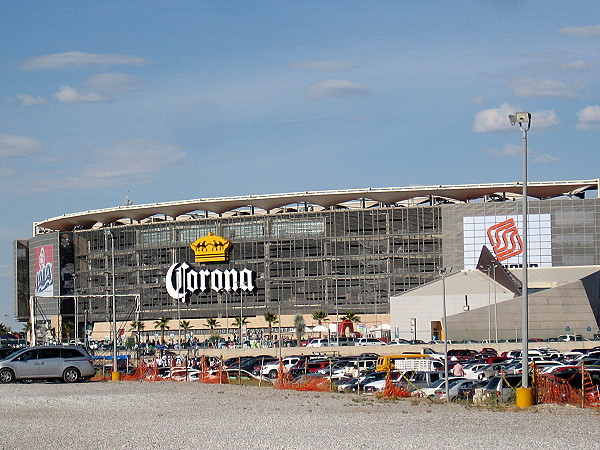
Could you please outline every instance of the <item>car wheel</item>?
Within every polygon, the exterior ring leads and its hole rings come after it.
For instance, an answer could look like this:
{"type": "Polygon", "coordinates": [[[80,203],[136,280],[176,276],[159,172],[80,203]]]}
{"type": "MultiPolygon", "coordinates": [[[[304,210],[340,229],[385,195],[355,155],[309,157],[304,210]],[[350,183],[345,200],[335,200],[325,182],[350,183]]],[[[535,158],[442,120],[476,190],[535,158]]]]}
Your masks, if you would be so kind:
{"type": "Polygon", "coordinates": [[[451,398],[451,402],[456,403],[458,403],[459,400],[457,396],[451,398]]]}
{"type": "Polygon", "coordinates": [[[1,370],[0,371],[0,382],[5,384],[13,382],[15,380],[15,376],[11,369],[3,369],[1,370]]]}
{"type": "Polygon", "coordinates": [[[269,378],[273,379],[277,378],[278,372],[276,369],[272,369],[268,374],[269,378]]]}
{"type": "Polygon", "coordinates": [[[73,383],[79,380],[80,376],[80,375],[79,371],[75,368],[71,367],[65,370],[62,378],[64,382],[69,383],[73,383]]]}

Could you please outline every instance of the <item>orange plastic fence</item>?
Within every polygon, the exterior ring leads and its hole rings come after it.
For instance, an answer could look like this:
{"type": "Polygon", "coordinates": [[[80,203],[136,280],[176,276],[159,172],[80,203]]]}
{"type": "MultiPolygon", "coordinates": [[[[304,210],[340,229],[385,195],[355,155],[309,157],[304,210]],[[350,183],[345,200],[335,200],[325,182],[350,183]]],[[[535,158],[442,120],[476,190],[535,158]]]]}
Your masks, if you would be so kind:
{"type": "Polygon", "coordinates": [[[534,369],[535,377],[535,385],[537,397],[537,403],[547,403],[566,404],[584,407],[595,407],[600,406],[600,396],[599,387],[592,384],[591,373],[583,367],[567,378],[561,378],[552,374],[542,373],[534,369]],[[581,388],[576,388],[572,386],[572,380],[576,377],[580,377],[583,381],[581,388]]]}
{"type": "Polygon", "coordinates": [[[377,396],[384,398],[403,398],[410,397],[411,393],[407,390],[405,386],[401,385],[402,386],[397,386],[393,381],[389,370],[385,382],[385,386],[382,392],[377,396]]]}
{"type": "Polygon", "coordinates": [[[327,378],[319,377],[306,376],[296,380],[294,380],[290,373],[284,366],[281,359],[279,361],[279,368],[277,377],[273,385],[274,388],[279,389],[288,389],[302,391],[325,392],[331,390],[330,382],[327,378]]]}

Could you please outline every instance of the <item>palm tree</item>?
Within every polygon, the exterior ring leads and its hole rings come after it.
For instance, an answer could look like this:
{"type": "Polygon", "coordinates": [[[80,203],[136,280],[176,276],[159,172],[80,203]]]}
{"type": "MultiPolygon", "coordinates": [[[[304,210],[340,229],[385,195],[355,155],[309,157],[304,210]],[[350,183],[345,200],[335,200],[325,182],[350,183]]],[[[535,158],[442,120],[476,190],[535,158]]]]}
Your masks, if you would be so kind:
{"type": "Polygon", "coordinates": [[[268,312],[264,314],[264,318],[265,320],[268,324],[269,332],[269,336],[272,341],[272,328],[273,324],[278,322],[278,316],[272,313],[268,312]]]}
{"type": "Polygon", "coordinates": [[[234,326],[239,328],[240,344],[241,346],[242,342],[242,329],[243,325],[245,325],[249,323],[249,322],[246,318],[242,317],[236,317],[233,323],[234,326]]]}
{"type": "Polygon", "coordinates": [[[165,341],[164,337],[165,331],[171,328],[167,325],[170,321],[168,318],[162,317],[160,318],[154,322],[155,326],[155,329],[160,329],[161,331],[161,342],[164,346],[165,345],[165,341]]]}
{"type": "Polygon", "coordinates": [[[140,332],[144,330],[145,326],[145,324],[141,321],[132,321],[130,325],[130,330],[128,331],[136,331],[136,341],[139,347],[140,339],[140,332]]]}
{"type": "Polygon", "coordinates": [[[192,327],[190,321],[183,320],[179,323],[181,330],[187,335],[189,331],[190,331],[192,327]]]}
{"type": "Polygon", "coordinates": [[[62,330],[65,335],[66,335],[67,343],[69,343],[71,334],[75,329],[75,326],[73,322],[69,321],[68,322],[64,322],[62,325],[62,330]]]}
{"type": "Polygon", "coordinates": [[[312,315],[313,321],[317,321],[318,325],[322,325],[322,322],[328,320],[327,318],[328,314],[325,311],[321,310],[316,310],[312,315]]]}
{"type": "Polygon", "coordinates": [[[342,320],[347,320],[354,323],[357,323],[361,321],[360,317],[356,315],[353,311],[348,311],[345,316],[342,317],[342,320]]]}
{"type": "Polygon", "coordinates": [[[206,320],[206,324],[205,326],[209,327],[211,332],[211,336],[215,334],[214,331],[219,325],[219,323],[217,319],[215,318],[207,318],[206,320]]]}
{"type": "Polygon", "coordinates": [[[306,327],[305,321],[302,315],[299,314],[294,317],[294,325],[297,342],[298,347],[299,346],[305,331],[306,327]]]}
{"type": "Polygon", "coordinates": [[[4,334],[8,333],[9,329],[10,328],[5,325],[6,324],[0,323],[0,334],[4,335],[4,334]]]}

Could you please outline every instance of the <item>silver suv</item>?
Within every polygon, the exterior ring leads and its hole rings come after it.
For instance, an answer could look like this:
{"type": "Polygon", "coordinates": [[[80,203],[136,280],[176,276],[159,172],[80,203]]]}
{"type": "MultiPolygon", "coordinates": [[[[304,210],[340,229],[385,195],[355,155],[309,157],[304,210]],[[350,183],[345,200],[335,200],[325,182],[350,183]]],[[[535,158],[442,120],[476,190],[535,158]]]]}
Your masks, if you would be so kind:
{"type": "Polygon", "coordinates": [[[0,361],[0,383],[10,383],[16,380],[49,379],[60,379],[65,382],[70,383],[91,378],[96,374],[91,357],[84,348],[76,346],[35,346],[37,347],[26,348],[12,354],[5,359],[0,361]]]}

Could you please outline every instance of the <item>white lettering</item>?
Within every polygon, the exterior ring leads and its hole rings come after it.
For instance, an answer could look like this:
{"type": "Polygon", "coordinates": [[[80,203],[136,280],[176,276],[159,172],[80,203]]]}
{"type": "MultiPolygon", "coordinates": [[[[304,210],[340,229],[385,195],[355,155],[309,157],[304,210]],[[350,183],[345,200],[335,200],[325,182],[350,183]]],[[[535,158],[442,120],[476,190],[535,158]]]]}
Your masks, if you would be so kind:
{"type": "Polygon", "coordinates": [[[227,292],[238,292],[240,289],[245,292],[251,292],[255,290],[255,273],[248,269],[239,270],[235,269],[230,269],[223,271],[216,269],[212,271],[205,269],[197,271],[184,262],[173,264],[168,270],[166,274],[166,286],[167,292],[172,298],[180,300],[184,303],[189,297],[189,295],[198,292],[205,292],[210,289],[216,292],[226,291],[227,292]]]}

